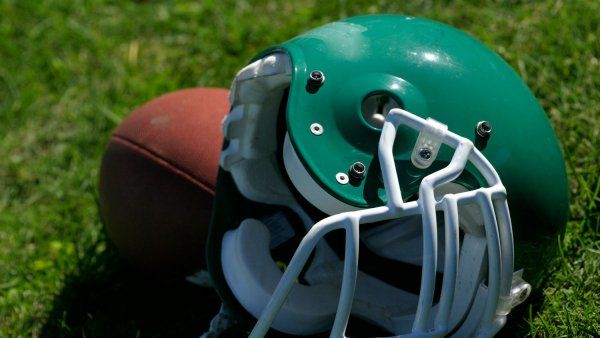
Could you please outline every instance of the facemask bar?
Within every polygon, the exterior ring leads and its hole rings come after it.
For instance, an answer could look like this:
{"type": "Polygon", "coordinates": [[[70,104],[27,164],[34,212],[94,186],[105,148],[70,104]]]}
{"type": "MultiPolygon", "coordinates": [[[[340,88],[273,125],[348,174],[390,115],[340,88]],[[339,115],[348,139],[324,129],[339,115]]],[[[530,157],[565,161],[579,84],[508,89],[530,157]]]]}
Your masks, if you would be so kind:
{"type": "Polygon", "coordinates": [[[359,225],[421,214],[423,226],[423,258],[420,296],[411,335],[426,336],[442,336],[452,329],[448,324],[456,284],[459,254],[459,226],[458,207],[463,204],[476,203],[481,207],[488,246],[488,287],[484,310],[479,320],[480,326],[471,334],[493,335],[504,325],[506,315],[514,305],[514,295],[511,296],[511,283],[513,276],[513,238],[505,190],[495,169],[473,145],[472,141],[446,130],[441,133],[441,142],[456,150],[448,166],[425,177],[421,182],[418,201],[403,202],[392,150],[398,127],[402,124],[422,132],[440,125],[431,119],[426,120],[401,109],[392,109],[386,117],[379,143],[379,154],[384,184],[388,201],[386,206],[341,213],[326,218],[315,224],[304,237],[250,335],[255,338],[264,337],[295,283],[310,255],[321,238],[329,232],[339,229],[346,230],[345,256],[343,278],[337,310],[330,337],[345,337],[345,332],[351,311],[358,270],[359,225]],[[441,199],[435,200],[434,189],[455,179],[463,172],[467,161],[471,162],[487,181],[488,187],[460,193],[444,195],[441,199]],[[432,322],[432,310],[437,260],[437,230],[436,211],[443,211],[445,219],[445,265],[439,309],[432,322]]]}

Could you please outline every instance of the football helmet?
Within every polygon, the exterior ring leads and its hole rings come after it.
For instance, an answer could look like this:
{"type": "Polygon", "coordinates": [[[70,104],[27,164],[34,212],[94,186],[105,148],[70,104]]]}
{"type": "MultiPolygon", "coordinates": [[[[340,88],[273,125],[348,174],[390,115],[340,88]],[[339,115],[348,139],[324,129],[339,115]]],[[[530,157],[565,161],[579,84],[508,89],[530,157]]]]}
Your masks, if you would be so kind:
{"type": "Polygon", "coordinates": [[[514,236],[525,238],[558,230],[566,223],[568,204],[566,173],[559,146],[547,117],[528,88],[502,59],[478,41],[456,29],[430,20],[394,15],[373,15],[353,18],[319,27],[263,52],[237,74],[230,91],[231,111],[223,122],[224,143],[207,252],[209,272],[225,306],[249,322],[252,337],[264,337],[270,329],[292,335],[328,334],[332,337],[344,337],[349,334],[436,336],[493,336],[505,323],[508,312],[526,298],[532,288],[514,268],[514,236]]]}

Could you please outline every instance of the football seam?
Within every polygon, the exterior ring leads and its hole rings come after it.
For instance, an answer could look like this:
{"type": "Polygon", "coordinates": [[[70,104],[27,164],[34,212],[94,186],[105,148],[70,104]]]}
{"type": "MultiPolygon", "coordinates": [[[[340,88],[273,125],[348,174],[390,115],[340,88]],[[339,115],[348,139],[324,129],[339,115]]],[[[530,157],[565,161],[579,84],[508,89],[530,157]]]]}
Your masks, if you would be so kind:
{"type": "Polygon", "coordinates": [[[147,156],[149,159],[162,166],[174,173],[183,177],[187,179],[200,188],[213,196],[215,195],[215,191],[209,187],[209,184],[194,176],[182,168],[179,167],[175,164],[149,149],[146,148],[132,140],[128,138],[118,134],[113,134],[113,140],[127,147],[134,149],[139,152],[147,156]]]}

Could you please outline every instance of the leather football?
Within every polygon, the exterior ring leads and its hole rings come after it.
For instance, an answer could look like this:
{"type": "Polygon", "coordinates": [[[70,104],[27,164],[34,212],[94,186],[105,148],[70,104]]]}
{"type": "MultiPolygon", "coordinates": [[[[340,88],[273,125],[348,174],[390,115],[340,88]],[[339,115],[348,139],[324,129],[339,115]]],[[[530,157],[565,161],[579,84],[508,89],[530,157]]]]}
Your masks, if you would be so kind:
{"type": "Polygon", "coordinates": [[[101,164],[99,182],[99,200],[101,215],[107,231],[120,253],[139,270],[159,280],[179,278],[205,267],[204,254],[210,219],[222,140],[221,121],[229,111],[228,90],[216,88],[195,88],[170,93],[156,98],[133,111],[115,130],[108,144],[101,164]]]}

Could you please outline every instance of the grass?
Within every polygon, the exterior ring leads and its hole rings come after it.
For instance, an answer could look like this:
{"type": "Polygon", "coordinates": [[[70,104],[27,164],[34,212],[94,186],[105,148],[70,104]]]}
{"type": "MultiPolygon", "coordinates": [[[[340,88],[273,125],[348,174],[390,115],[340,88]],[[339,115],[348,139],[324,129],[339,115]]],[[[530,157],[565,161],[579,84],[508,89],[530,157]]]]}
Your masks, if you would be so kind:
{"type": "Polygon", "coordinates": [[[0,0],[0,337],[47,336],[199,336],[218,305],[214,292],[182,285],[165,288],[151,284],[132,273],[119,258],[103,232],[97,209],[97,180],[99,161],[112,129],[135,107],[163,93],[192,86],[228,86],[235,72],[257,52],[272,44],[284,41],[305,30],[342,17],[368,13],[402,13],[436,19],[469,32],[503,56],[530,86],[550,117],[564,151],[568,167],[571,193],[571,217],[565,233],[551,240],[560,248],[560,254],[544,266],[531,301],[513,314],[503,334],[521,336],[597,336],[600,331],[600,97],[600,1],[412,1],[402,2],[366,1],[205,1],[201,2],[115,1],[36,1],[0,0]]]}

